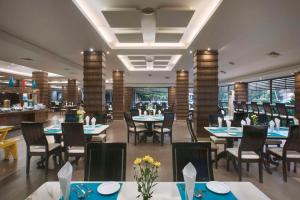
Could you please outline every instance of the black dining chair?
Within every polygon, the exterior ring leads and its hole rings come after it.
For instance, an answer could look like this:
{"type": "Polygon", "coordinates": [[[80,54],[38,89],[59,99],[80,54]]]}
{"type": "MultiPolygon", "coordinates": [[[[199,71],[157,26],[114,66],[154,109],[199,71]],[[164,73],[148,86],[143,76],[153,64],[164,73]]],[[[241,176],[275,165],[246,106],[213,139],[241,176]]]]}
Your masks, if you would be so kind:
{"type": "MultiPolygon", "coordinates": [[[[188,130],[188,131],[190,134],[191,138],[191,142],[211,142],[211,151],[214,155],[214,157],[215,167],[218,168],[218,160],[217,156],[218,150],[218,146],[212,141],[206,140],[210,138],[198,138],[195,133],[193,127],[192,123],[193,125],[192,119],[191,117],[187,117],[186,119],[188,130]]],[[[225,148],[226,150],[226,147],[225,148]]]]}
{"type": "Polygon", "coordinates": [[[30,160],[32,156],[40,156],[44,158],[45,160],[45,169],[46,175],[48,172],[48,167],[49,159],[51,155],[58,156],[59,158],[59,164],[61,167],[62,161],[62,149],[61,144],[57,143],[48,143],[47,139],[44,133],[43,125],[42,123],[30,122],[22,122],[21,124],[21,128],[22,132],[26,145],[26,173],[27,177],[29,175],[30,165],[30,160]]]}
{"type": "Polygon", "coordinates": [[[65,153],[65,161],[67,162],[69,159],[69,157],[75,157],[77,162],[78,161],[80,157],[84,157],[84,149],[86,142],[86,137],[84,133],[83,125],[82,123],[72,122],[68,122],[66,123],[62,123],[62,131],[64,143],[65,153]]]}
{"type": "Polygon", "coordinates": [[[282,121],[286,122],[285,123],[286,128],[287,127],[292,124],[293,124],[294,116],[290,116],[287,111],[286,107],[284,103],[276,103],[276,107],[278,112],[278,117],[280,118],[281,122],[281,124],[284,124],[282,121]]]}
{"type": "Polygon", "coordinates": [[[127,141],[129,144],[129,139],[131,134],[135,135],[134,136],[134,142],[135,146],[136,144],[139,139],[140,133],[143,133],[147,131],[147,129],[141,126],[136,126],[134,120],[133,122],[132,116],[130,112],[124,112],[124,117],[126,122],[127,128],[127,141]]]}
{"type": "Polygon", "coordinates": [[[132,116],[139,116],[139,110],[137,109],[131,109],[130,112],[132,116]]]}
{"type": "Polygon", "coordinates": [[[282,160],[282,164],[283,178],[286,183],[287,181],[287,166],[288,164],[288,167],[290,162],[294,162],[294,172],[296,172],[296,163],[300,162],[300,130],[299,125],[293,125],[289,127],[289,132],[288,137],[285,144],[284,144],[283,148],[277,147],[266,148],[266,155],[268,162],[268,164],[270,164],[271,156],[276,158],[278,160],[282,160]]]}
{"type": "Polygon", "coordinates": [[[65,116],[65,122],[78,122],[79,120],[76,114],[74,113],[66,113],[65,116]]]}
{"type": "Polygon", "coordinates": [[[263,180],[263,171],[262,167],[263,161],[263,149],[267,135],[268,130],[268,126],[258,126],[244,125],[243,128],[243,135],[241,141],[240,146],[236,148],[227,148],[227,170],[229,170],[229,163],[230,159],[234,159],[237,160],[238,164],[239,181],[243,180],[242,179],[242,162],[246,162],[247,164],[247,171],[249,171],[249,163],[258,163],[259,173],[259,180],[262,184],[263,180]]]}
{"type": "Polygon", "coordinates": [[[196,181],[213,181],[214,179],[211,156],[211,143],[209,142],[199,142],[195,143],[173,143],[172,146],[172,152],[173,174],[173,181],[176,182],[184,181],[183,175],[182,172],[183,168],[189,163],[193,164],[197,172],[196,181]]]}
{"type": "MultiPolygon", "coordinates": [[[[93,113],[90,120],[94,117],[96,120],[96,124],[106,125],[108,122],[108,117],[106,112],[96,112],[98,113],[93,113]]],[[[106,129],[104,132],[98,135],[92,136],[91,141],[94,142],[106,142],[106,129]]]]}
{"type": "MultiPolygon", "coordinates": [[[[164,142],[164,135],[168,134],[170,138],[170,142],[172,145],[172,131],[174,119],[174,113],[168,112],[166,113],[164,113],[164,119],[161,127],[154,127],[153,132],[156,134],[160,134],[161,138],[161,146],[163,146],[164,142]]],[[[153,136],[153,140],[154,142],[154,138],[153,136]]]]}
{"type": "Polygon", "coordinates": [[[246,101],[241,101],[240,106],[241,104],[241,109],[243,110],[244,116],[243,115],[244,118],[248,117],[249,113],[248,105],[247,105],[246,101]]]}
{"type": "Polygon", "coordinates": [[[126,181],[126,143],[88,143],[86,146],[85,170],[84,181],[126,181]]]}

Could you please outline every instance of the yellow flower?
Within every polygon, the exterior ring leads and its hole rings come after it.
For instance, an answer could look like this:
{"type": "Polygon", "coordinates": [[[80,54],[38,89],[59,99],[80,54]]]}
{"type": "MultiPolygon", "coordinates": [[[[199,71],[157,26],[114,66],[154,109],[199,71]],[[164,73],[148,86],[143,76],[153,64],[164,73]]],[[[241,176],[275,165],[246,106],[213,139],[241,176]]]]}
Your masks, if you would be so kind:
{"type": "Polygon", "coordinates": [[[161,163],[156,161],[156,163],[155,161],[153,165],[158,168],[160,167],[161,163]]]}
{"type": "Polygon", "coordinates": [[[142,161],[142,159],[140,158],[136,158],[134,161],[135,166],[136,165],[140,165],[142,161]]]}
{"type": "Polygon", "coordinates": [[[150,162],[148,161],[152,158],[153,159],[151,156],[147,155],[143,157],[143,161],[148,162],[150,162]]]}
{"type": "Polygon", "coordinates": [[[154,159],[151,157],[150,157],[147,162],[151,164],[155,163],[154,162],[154,159]]]}

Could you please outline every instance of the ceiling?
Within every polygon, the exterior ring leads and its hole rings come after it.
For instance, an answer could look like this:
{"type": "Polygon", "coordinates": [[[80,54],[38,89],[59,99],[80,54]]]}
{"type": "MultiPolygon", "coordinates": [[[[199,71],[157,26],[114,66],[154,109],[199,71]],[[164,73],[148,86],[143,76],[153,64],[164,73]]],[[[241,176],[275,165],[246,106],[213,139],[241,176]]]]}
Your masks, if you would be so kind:
{"type": "MultiPolygon", "coordinates": [[[[125,84],[134,86],[169,85],[174,85],[176,76],[175,70],[188,68],[191,85],[193,81],[193,61],[192,52],[198,49],[217,49],[219,53],[219,79],[222,84],[238,81],[253,80],[285,75],[289,75],[300,69],[300,24],[300,1],[294,0],[277,1],[269,0],[233,0],[223,1],[207,20],[203,22],[203,27],[198,27],[199,31],[190,42],[182,42],[182,46],[178,45],[182,39],[187,30],[201,3],[207,3],[207,0],[154,0],[150,1],[130,0],[88,0],[94,7],[99,15],[102,15],[108,24],[109,30],[113,32],[113,36],[117,43],[110,43],[105,40],[91,20],[78,8],[75,1],[47,0],[40,1],[32,0],[23,1],[15,0],[0,0],[0,60],[62,75],[68,78],[75,78],[81,81],[83,68],[81,51],[90,49],[102,50],[106,53],[107,79],[111,78],[113,69],[125,70],[125,84]],[[157,12],[155,16],[155,24],[150,31],[145,31],[141,24],[141,10],[148,7],[155,8],[157,12]],[[163,55],[171,57],[179,54],[180,58],[171,68],[170,59],[160,64],[155,57],[163,55]],[[130,70],[117,55],[125,56],[132,67],[142,65],[148,67],[148,71],[130,70]],[[164,66],[165,71],[149,70],[146,60],[147,56],[153,59],[153,66],[164,66]],[[153,32],[155,39],[152,46],[145,42],[145,33],[151,33],[149,37],[153,40],[153,32]],[[277,58],[266,55],[273,50],[281,54],[277,58]],[[142,57],[142,59],[131,59],[133,55],[142,57]],[[176,13],[175,17],[168,17],[172,11],[176,13]],[[134,45],[142,44],[143,48],[138,48],[134,45]],[[162,47],[154,47],[162,43],[162,47]],[[21,58],[29,58],[33,60],[27,60],[21,58]],[[164,46],[169,44],[173,47],[164,46]]],[[[214,1],[217,6],[219,1],[214,1]]]]}

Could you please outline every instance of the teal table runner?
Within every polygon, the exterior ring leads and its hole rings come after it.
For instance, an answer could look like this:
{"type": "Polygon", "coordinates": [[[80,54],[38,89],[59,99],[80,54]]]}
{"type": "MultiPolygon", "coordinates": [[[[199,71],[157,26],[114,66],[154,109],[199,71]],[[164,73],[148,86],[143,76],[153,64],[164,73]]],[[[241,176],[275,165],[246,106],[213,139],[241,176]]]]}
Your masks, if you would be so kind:
{"type": "MultiPolygon", "coordinates": [[[[204,191],[203,192],[203,194],[202,198],[199,198],[202,200],[237,200],[237,199],[233,194],[232,192],[226,193],[228,194],[219,194],[212,192],[209,190],[207,188],[205,183],[196,183],[195,186],[195,191],[200,190],[204,191]]],[[[176,184],[182,200],[187,200],[185,193],[185,184],[183,183],[178,183],[176,184]]],[[[198,200],[200,199],[195,197],[194,196],[193,200],[198,200]]]]}
{"type": "MultiPolygon", "coordinates": [[[[61,134],[62,131],[60,127],[59,128],[55,127],[51,127],[53,128],[49,128],[45,129],[45,134],[61,134]]],[[[93,125],[84,125],[84,133],[87,134],[93,134],[95,130],[92,126],[93,125]]],[[[104,125],[98,124],[94,126],[96,127],[94,128],[100,128],[104,125]]]]}
{"type": "MultiPolygon", "coordinates": [[[[76,186],[77,185],[79,185],[84,191],[91,190],[93,191],[84,199],[87,200],[117,200],[118,196],[118,194],[120,190],[116,193],[111,195],[102,195],[96,191],[98,187],[101,183],[72,183],[70,193],[69,200],[78,200],[77,195],[75,191],[79,192],[79,194],[81,194],[79,190],[76,186]]],[[[63,197],[61,197],[60,200],[63,200],[63,197]]],[[[122,188],[122,184],[120,182],[121,186],[122,188]]]]}

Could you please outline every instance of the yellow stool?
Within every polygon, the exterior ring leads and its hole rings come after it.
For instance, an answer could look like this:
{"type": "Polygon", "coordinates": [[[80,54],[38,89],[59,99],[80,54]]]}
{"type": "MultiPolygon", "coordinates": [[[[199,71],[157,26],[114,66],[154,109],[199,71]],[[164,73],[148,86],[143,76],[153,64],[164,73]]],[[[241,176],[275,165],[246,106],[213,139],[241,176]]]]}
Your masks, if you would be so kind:
{"type": "Polygon", "coordinates": [[[0,148],[4,149],[5,153],[5,158],[7,161],[10,157],[10,154],[15,160],[18,159],[18,155],[17,144],[18,139],[16,138],[9,138],[11,139],[2,140],[4,141],[0,142],[0,148]]]}

